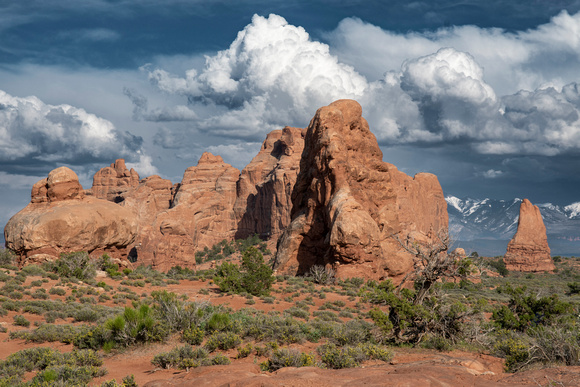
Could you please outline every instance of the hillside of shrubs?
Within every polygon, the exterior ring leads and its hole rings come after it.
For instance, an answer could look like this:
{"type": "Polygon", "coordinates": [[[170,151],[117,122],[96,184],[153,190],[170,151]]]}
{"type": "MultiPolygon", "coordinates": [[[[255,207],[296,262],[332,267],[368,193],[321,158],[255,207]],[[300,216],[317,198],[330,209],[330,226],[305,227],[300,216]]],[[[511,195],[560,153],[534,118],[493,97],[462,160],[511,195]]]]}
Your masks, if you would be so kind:
{"type": "MultiPolygon", "coordinates": [[[[272,372],[284,367],[318,367],[336,369],[358,367],[368,361],[388,363],[399,348],[419,347],[439,351],[462,350],[490,354],[505,359],[506,372],[516,372],[533,367],[580,364],[579,302],[580,298],[580,258],[556,257],[557,273],[508,273],[500,258],[465,257],[470,268],[451,278],[443,274],[426,289],[420,275],[406,287],[397,287],[390,281],[366,281],[360,278],[338,280],[331,269],[315,265],[308,275],[300,277],[275,276],[268,261],[269,251],[258,237],[241,241],[224,242],[196,254],[197,262],[216,261],[215,269],[197,271],[176,266],[164,274],[144,266],[121,270],[106,254],[97,260],[90,259],[86,252],[64,254],[55,262],[17,268],[13,252],[0,249],[0,330],[12,340],[30,343],[60,342],[74,346],[73,352],[62,353],[53,348],[35,347],[15,352],[0,361],[0,386],[93,385],[94,379],[107,376],[102,357],[157,343],[175,343],[173,349],[157,353],[151,360],[151,368],[189,370],[197,367],[229,364],[243,358],[253,358],[264,372],[272,372]],[[201,285],[195,297],[170,291],[171,286],[184,283],[201,285]],[[225,303],[211,303],[214,298],[243,297],[245,307],[234,309],[225,303]],[[272,310],[274,305],[283,305],[282,311],[272,310]]],[[[136,386],[136,378],[129,373],[124,379],[103,381],[102,386],[136,386]]]]}

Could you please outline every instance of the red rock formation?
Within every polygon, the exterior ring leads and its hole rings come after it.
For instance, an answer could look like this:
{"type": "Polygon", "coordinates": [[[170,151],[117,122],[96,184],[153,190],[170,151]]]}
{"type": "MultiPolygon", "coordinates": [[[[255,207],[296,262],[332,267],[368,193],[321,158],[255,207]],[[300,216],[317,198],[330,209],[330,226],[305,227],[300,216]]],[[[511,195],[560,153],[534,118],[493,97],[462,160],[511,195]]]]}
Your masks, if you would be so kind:
{"type": "Polygon", "coordinates": [[[139,182],[139,175],[132,167],[130,171],[126,168],[124,159],[118,159],[108,167],[103,168],[96,173],[93,178],[93,185],[90,191],[95,197],[115,202],[119,202],[123,201],[130,190],[138,186],[139,182]]]}
{"type": "Polygon", "coordinates": [[[292,206],[291,195],[299,170],[300,160],[304,145],[305,129],[286,127],[281,130],[275,130],[269,133],[258,154],[242,171],[237,186],[237,198],[234,209],[237,221],[237,227],[236,238],[241,239],[256,234],[265,239],[277,240],[280,235],[290,222],[290,213],[292,206]]]}
{"type": "Polygon", "coordinates": [[[361,117],[362,109],[356,101],[340,100],[318,110],[307,130],[298,178],[292,196],[292,221],[279,240],[275,266],[279,272],[291,274],[304,273],[313,265],[332,265],[339,277],[355,276],[378,279],[389,277],[397,278],[412,268],[412,259],[391,236],[395,234],[412,237],[418,240],[425,240],[431,232],[447,229],[447,211],[443,193],[436,177],[430,174],[418,174],[414,179],[397,170],[394,166],[382,161],[382,153],[365,119],[361,117]]]}
{"type": "MultiPolygon", "coordinates": [[[[181,183],[176,186],[170,208],[156,213],[153,222],[141,221],[142,227],[136,246],[138,262],[151,265],[159,270],[166,270],[176,265],[195,266],[195,252],[225,239],[232,240],[236,229],[236,221],[233,211],[236,195],[236,185],[239,175],[239,170],[223,162],[222,158],[206,152],[201,157],[196,167],[191,167],[186,170],[181,183]]],[[[125,206],[132,205],[133,198],[127,198],[125,206]]]]}
{"type": "Polygon", "coordinates": [[[33,186],[30,204],[10,219],[5,228],[4,233],[7,247],[15,251],[20,257],[21,264],[49,259],[56,259],[61,252],[79,251],[83,250],[96,255],[106,251],[116,258],[127,256],[126,248],[135,240],[137,232],[137,221],[131,212],[107,201],[85,196],[76,174],[68,168],[60,167],[50,172],[47,178],[38,182],[33,186]]]}
{"type": "MultiPolygon", "coordinates": [[[[204,153],[196,166],[186,169],[181,183],[175,184],[158,176],[151,176],[138,183],[138,175],[134,170],[128,171],[122,158],[94,175],[92,190],[83,191],[74,172],[67,169],[53,171],[50,176],[34,185],[31,204],[46,206],[36,208],[37,213],[53,211],[51,205],[60,200],[70,209],[72,201],[99,202],[100,197],[119,204],[107,211],[132,220],[129,229],[132,234],[133,220],[137,219],[137,236],[130,248],[130,258],[165,271],[174,265],[195,266],[195,253],[224,239],[243,238],[256,233],[270,240],[270,247],[280,234],[277,262],[279,270],[290,273],[303,272],[315,264],[332,264],[339,276],[364,276],[368,278],[396,277],[405,274],[412,267],[411,257],[390,237],[394,234],[425,241],[431,233],[447,228],[446,204],[436,176],[429,174],[417,174],[413,179],[390,164],[382,162],[382,154],[356,102],[341,100],[319,110],[307,129],[287,128],[269,133],[259,153],[242,172],[223,162],[221,157],[204,153]]],[[[102,242],[62,243],[56,237],[54,244],[60,248],[96,249],[102,242]]],[[[111,228],[122,240],[119,246],[126,244],[120,221],[111,219],[111,228]]],[[[16,245],[22,231],[10,228],[8,238],[16,245]]],[[[87,229],[87,225],[76,225],[81,230],[87,229]]],[[[47,246],[51,243],[46,237],[43,243],[47,246]]],[[[60,212],[58,216],[66,218],[66,213],[60,212]]]]}
{"type": "Polygon", "coordinates": [[[513,271],[536,272],[553,271],[555,267],[550,254],[550,249],[548,244],[546,230],[539,208],[531,203],[528,199],[524,199],[521,204],[520,209],[517,232],[509,243],[507,249],[504,259],[507,269],[513,271]]]}

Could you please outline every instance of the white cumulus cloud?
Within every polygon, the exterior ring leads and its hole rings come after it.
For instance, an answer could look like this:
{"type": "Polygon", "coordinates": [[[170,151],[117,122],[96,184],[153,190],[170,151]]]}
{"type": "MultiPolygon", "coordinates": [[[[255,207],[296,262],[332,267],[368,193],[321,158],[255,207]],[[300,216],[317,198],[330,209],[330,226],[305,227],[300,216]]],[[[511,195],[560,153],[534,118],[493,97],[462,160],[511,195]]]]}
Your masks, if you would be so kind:
{"type": "Polygon", "coordinates": [[[76,163],[84,159],[88,162],[100,160],[109,160],[124,156],[132,157],[133,153],[140,148],[142,139],[127,133],[119,132],[110,121],[87,112],[83,109],[64,104],[60,105],[54,105],[46,104],[34,96],[22,98],[10,95],[0,89],[0,162],[17,161],[26,163],[30,159],[48,162],[76,163]]]}
{"type": "Polygon", "coordinates": [[[368,85],[367,81],[350,66],[338,62],[336,57],[330,54],[328,45],[311,40],[304,28],[289,25],[285,19],[276,15],[271,15],[267,18],[255,15],[251,23],[240,32],[228,49],[206,57],[205,67],[199,71],[191,69],[182,77],[171,74],[162,69],[143,68],[148,72],[150,81],[162,91],[186,96],[193,103],[213,105],[219,113],[200,121],[199,129],[241,136],[263,135],[267,131],[294,122],[306,122],[312,115],[314,107],[319,107],[341,98],[360,98],[368,85]]]}
{"type": "MultiPolygon", "coordinates": [[[[454,27],[426,33],[395,34],[355,19],[345,19],[329,37],[334,47],[313,40],[303,28],[291,25],[282,17],[273,14],[266,18],[255,15],[227,49],[205,57],[205,65],[187,70],[183,77],[150,65],[143,67],[151,83],[161,92],[186,99],[182,105],[149,109],[146,100],[131,92],[126,92],[133,102],[135,115],[150,121],[189,121],[194,129],[213,135],[256,141],[271,130],[285,125],[306,126],[316,109],[340,98],[354,98],[362,104],[364,114],[380,143],[386,145],[418,143],[431,146],[454,145],[483,154],[512,154],[552,156],[580,150],[580,97],[578,84],[569,79],[570,63],[580,63],[576,39],[559,39],[561,33],[574,34],[580,27],[580,14],[572,15],[562,12],[548,23],[533,30],[509,33],[499,29],[484,29],[472,26],[454,27]],[[542,57],[550,52],[576,56],[577,60],[568,61],[561,78],[549,77],[551,69],[543,64],[542,57]],[[538,87],[504,94],[497,91],[534,83],[538,87]],[[344,48],[367,51],[366,56],[348,57],[344,48]],[[373,81],[371,68],[382,68],[382,75],[373,81]],[[374,50],[367,45],[373,40],[374,50]],[[359,67],[366,76],[358,72],[359,67]]],[[[155,144],[167,148],[182,148],[186,143],[165,128],[159,130],[154,139],[155,144]]]]}

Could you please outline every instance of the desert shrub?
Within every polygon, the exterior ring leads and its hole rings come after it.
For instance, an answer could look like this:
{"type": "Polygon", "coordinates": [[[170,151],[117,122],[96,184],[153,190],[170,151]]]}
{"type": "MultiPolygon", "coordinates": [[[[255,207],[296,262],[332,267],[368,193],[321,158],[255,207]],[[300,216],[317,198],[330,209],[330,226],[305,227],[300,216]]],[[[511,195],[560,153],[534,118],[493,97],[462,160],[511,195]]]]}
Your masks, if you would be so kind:
{"type": "Polygon", "coordinates": [[[446,302],[445,297],[435,293],[437,287],[431,288],[429,293],[423,297],[421,303],[417,303],[416,292],[408,289],[402,289],[398,294],[394,291],[394,287],[390,281],[386,281],[379,283],[369,281],[361,291],[363,299],[372,303],[385,305],[389,307],[388,314],[376,308],[369,311],[369,316],[385,338],[396,343],[419,343],[426,334],[438,335],[454,342],[462,338],[465,326],[465,320],[476,317],[476,312],[467,305],[459,302],[446,302]]]}
{"type": "Polygon", "coordinates": [[[13,324],[17,326],[29,327],[30,325],[30,321],[27,320],[24,316],[20,315],[15,315],[13,318],[13,324]]]}
{"type": "Polygon", "coordinates": [[[505,276],[509,275],[509,272],[502,257],[500,257],[495,259],[491,259],[486,261],[487,265],[499,273],[500,275],[505,277],[505,276]]]}
{"type": "Polygon", "coordinates": [[[219,286],[221,291],[237,293],[246,292],[255,296],[267,295],[271,286],[275,280],[272,274],[272,269],[267,265],[264,262],[262,253],[255,247],[249,247],[242,253],[242,262],[240,267],[230,263],[226,262],[217,267],[214,282],[219,286]]]}
{"type": "MultiPolygon", "coordinates": [[[[27,275],[28,276],[45,276],[47,273],[43,268],[37,265],[31,264],[33,265],[29,265],[25,266],[21,269],[21,273],[23,273],[27,275]]],[[[41,285],[36,285],[39,286],[41,285]]]]}
{"type": "Polygon", "coordinates": [[[49,290],[49,294],[54,295],[63,296],[66,294],[66,290],[62,288],[58,287],[54,287],[49,290]]]}
{"type": "Polygon", "coordinates": [[[256,317],[245,323],[245,336],[251,337],[258,341],[273,341],[282,344],[287,344],[301,342],[305,337],[305,324],[300,322],[289,317],[283,317],[271,315],[257,315],[256,317]]]}
{"type": "Polygon", "coordinates": [[[74,313],[74,320],[78,322],[93,322],[97,321],[100,317],[100,315],[97,310],[93,309],[89,307],[86,307],[79,310],[74,313]]]}
{"type": "Polygon", "coordinates": [[[558,296],[554,294],[548,297],[538,297],[527,292],[525,287],[512,288],[509,284],[499,290],[511,296],[507,306],[501,305],[493,311],[492,319],[498,327],[506,329],[511,329],[523,332],[532,327],[543,325],[548,325],[554,322],[558,321],[562,322],[571,318],[574,311],[573,305],[559,300],[558,296]]]}
{"type": "Polygon", "coordinates": [[[205,329],[209,332],[213,332],[236,331],[240,328],[237,326],[229,313],[216,312],[212,314],[205,324],[205,329]]]}
{"type": "Polygon", "coordinates": [[[249,356],[252,352],[254,348],[251,343],[247,343],[246,345],[242,347],[238,347],[238,353],[236,357],[239,358],[244,358],[249,356]]]}
{"type": "Polygon", "coordinates": [[[240,336],[235,333],[231,332],[216,332],[208,338],[205,344],[205,348],[211,353],[217,349],[225,350],[232,349],[236,347],[241,344],[241,340],[240,336]]]}
{"type": "Polygon", "coordinates": [[[41,343],[46,342],[53,342],[72,343],[77,335],[87,332],[90,328],[86,326],[60,325],[44,324],[39,327],[31,331],[19,331],[10,333],[10,338],[17,338],[25,340],[27,342],[41,343]]]}
{"type": "Polygon", "coordinates": [[[580,283],[576,282],[572,282],[574,283],[569,283],[567,284],[568,288],[568,292],[565,294],[570,295],[580,294],[580,283]]]}
{"type": "Polygon", "coordinates": [[[435,349],[439,351],[448,351],[452,349],[452,345],[451,342],[443,337],[435,335],[429,335],[422,343],[422,347],[430,349],[435,349]]]}
{"type": "Polygon", "coordinates": [[[165,339],[169,333],[163,324],[152,316],[152,312],[149,306],[142,305],[137,309],[127,307],[123,314],[107,321],[105,325],[110,332],[110,340],[114,341],[117,345],[125,347],[133,344],[139,342],[161,341],[165,339]]]}
{"type": "Polygon", "coordinates": [[[20,303],[17,301],[16,301],[7,300],[2,303],[3,308],[10,311],[14,311],[19,312],[21,309],[20,303]]]}
{"type": "Polygon", "coordinates": [[[32,281],[30,284],[31,287],[38,287],[42,286],[43,283],[42,280],[34,280],[36,281],[32,281]]]}
{"type": "Polygon", "coordinates": [[[193,279],[195,276],[195,271],[191,269],[187,268],[182,268],[182,267],[178,265],[179,266],[173,266],[166,274],[168,278],[175,279],[193,279]]]}
{"type": "Polygon", "coordinates": [[[165,324],[171,331],[184,330],[194,326],[200,326],[206,323],[214,313],[220,310],[220,307],[215,307],[206,301],[198,301],[192,302],[180,300],[176,294],[164,291],[154,291],[150,293],[154,301],[153,309],[157,318],[165,324]]]}
{"type": "Polygon", "coordinates": [[[45,289],[39,288],[40,289],[36,289],[34,293],[30,294],[33,299],[41,299],[45,300],[49,298],[49,295],[47,294],[45,289]]]}
{"type": "Polygon", "coordinates": [[[208,351],[203,348],[194,348],[189,345],[184,345],[186,346],[177,347],[169,352],[159,354],[154,357],[152,361],[152,364],[158,367],[166,369],[173,367],[183,369],[195,368],[204,365],[212,365],[212,360],[209,356],[208,351]]]}
{"type": "Polygon", "coordinates": [[[122,380],[121,384],[118,384],[114,379],[110,381],[104,382],[102,383],[100,387],[138,387],[133,374],[126,376],[122,379],[122,380]]]}
{"type": "Polygon", "coordinates": [[[262,369],[268,371],[272,372],[284,367],[306,367],[315,365],[315,359],[313,355],[304,353],[294,349],[283,348],[274,351],[268,360],[262,364],[262,369]]]}
{"type": "Polygon", "coordinates": [[[97,265],[95,261],[91,259],[87,252],[75,252],[71,253],[62,253],[58,260],[54,262],[52,270],[62,277],[76,278],[80,280],[85,280],[95,278],[97,265]]]}
{"type": "Polygon", "coordinates": [[[9,266],[13,265],[16,261],[16,254],[11,250],[5,248],[1,248],[0,251],[0,266],[5,266],[9,265],[9,266]]]}
{"type": "Polygon", "coordinates": [[[322,285],[330,284],[335,282],[335,272],[331,267],[327,267],[319,265],[313,265],[310,269],[307,275],[314,282],[318,284],[324,284],[322,285]]]}
{"type": "Polygon", "coordinates": [[[294,307],[292,307],[283,312],[291,316],[308,320],[308,319],[310,315],[308,311],[300,308],[294,307]]]}
{"type": "Polygon", "coordinates": [[[205,335],[205,334],[204,330],[198,327],[193,326],[189,328],[188,328],[183,331],[182,337],[183,341],[191,345],[200,345],[202,342],[205,335]]]}
{"type": "Polygon", "coordinates": [[[369,340],[371,336],[371,330],[372,326],[370,323],[360,320],[351,320],[344,324],[339,324],[333,325],[333,329],[329,336],[332,342],[340,346],[349,345],[354,345],[359,343],[363,343],[369,340]]]}
{"type": "Polygon", "coordinates": [[[389,361],[392,357],[392,353],[385,348],[372,344],[360,344],[353,346],[338,347],[330,342],[317,348],[317,351],[321,357],[322,361],[327,368],[339,369],[346,368],[351,368],[359,366],[361,362],[371,359],[386,361],[389,361]]]}
{"type": "Polygon", "coordinates": [[[102,360],[95,352],[88,350],[76,350],[70,353],[61,353],[52,349],[39,347],[22,350],[12,354],[4,361],[0,362],[0,385],[21,385],[21,379],[25,372],[38,371],[29,384],[34,386],[47,385],[88,385],[92,378],[105,375],[107,371],[101,368],[102,360]]]}
{"type": "Polygon", "coordinates": [[[324,310],[322,311],[315,311],[312,313],[314,317],[320,320],[325,321],[332,321],[336,322],[340,321],[340,320],[336,314],[330,311],[326,311],[324,310]]]}

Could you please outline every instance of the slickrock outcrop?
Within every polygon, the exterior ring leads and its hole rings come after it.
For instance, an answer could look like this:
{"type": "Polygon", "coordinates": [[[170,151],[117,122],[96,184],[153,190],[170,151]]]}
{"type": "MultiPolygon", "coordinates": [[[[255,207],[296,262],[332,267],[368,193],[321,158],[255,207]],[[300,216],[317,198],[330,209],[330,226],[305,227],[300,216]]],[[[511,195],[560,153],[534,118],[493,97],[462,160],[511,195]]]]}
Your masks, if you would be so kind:
{"type": "Polygon", "coordinates": [[[139,185],[139,175],[134,169],[128,170],[123,159],[118,159],[108,167],[103,168],[96,173],[93,178],[93,185],[90,191],[96,198],[103,199],[118,203],[124,200],[128,192],[139,185]]]}
{"type": "Polygon", "coordinates": [[[312,265],[331,265],[341,277],[355,276],[378,279],[389,277],[396,280],[412,268],[412,258],[392,236],[425,241],[439,231],[447,229],[447,209],[441,188],[435,175],[421,173],[412,178],[382,160],[382,153],[356,101],[341,100],[319,110],[307,129],[289,127],[269,133],[259,153],[241,173],[218,156],[204,153],[196,166],[186,169],[181,183],[175,184],[156,175],[139,181],[137,172],[127,169],[122,158],[96,173],[91,190],[83,191],[76,174],[67,168],[60,168],[33,186],[31,203],[11,220],[5,230],[7,245],[24,257],[43,252],[55,255],[62,251],[84,250],[95,251],[116,249],[131,260],[165,270],[175,265],[195,266],[195,253],[224,239],[244,238],[256,233],[269,241],[270,247],[278,240],[276,267],[281,272],[293,274],[307,272],[312,265]]]}
{"type": "Polygon", "coordinates": [[[291,220],[290,213],[292,206],[291,194],[299,172],[300,160],[304,146],[305,129],[286,127],[281,130],[275,130],[269,133],[258,154],[242,171],[237,186],[237,198],[234,209],[237,222],[237,231],[235,237],[239,239],[258,234],[263,238],[276,241],[291,220]]]}
{"type": "Polygon", "coordinates": [[[524,199],[521,204],[517,232],[508,244],[507,251],[504,258],[507,270],[530,272],[536,272],[553,271],[555,267],[550,254],[550,249],[547,240],[546,229],[539,208],[531,203],[528,199],[524,199]]]}
{"type": "MultiPolygon", "coordinates": [[[[236,185],[239,175],[239,170],[224,162],[222,158],[206,152],[201,157],[197,166],[188,168],[185,172],[181,183],[175,186],[170,208],[157,214],[150,227],[145,222],[137,242],[136,251],[139,263],[150,264],[157,269],[166,270],[177,264],[190,267],[195,265],[195,251],[211,246],[225,239],[231,240],[235,234],[236,222],[233,209],[236,198],[236,185]]],[[[125,206],[132,205],[133,198],[127,198],[125,206]]]]}
{"type": "Polygon", "coordinates": [[[5,228],[4,233],[7,247],[13,250],[19,255],[21,264],[49,259],[56,259],[61,252],[79,251],[83,250],[96,255],[106,251],[118,257],[127,256],[126,248],[134,241],[137,234],[137,220],[131,212],[113,203],[91,197],[86,197],[75,173],[67,167],[60,167],[50,172],[47,178],[38,182],[33,186],[29,205],[11,218],[5,228]]]}
{"type": "Polygon", "coordinates": [[[293,274],[306,272],[314,265],[331,265],[339,277],[356,276],[377,279],[389,277],[396,279],[412,269],[412,258],[391,236],[395,234],[424,241],[436,232],[447,229],[447,209],[442,190],[435,175],[420,173],[414,179],[399,171],[392,165],[382,161],[382,153],[362,114],[362,107],[354,100],[340,100],[318,110],[307,129],[303,154],[300,163],[300,171],[292,195],[292,221],[279,240],[275,263],[279,272],[293,274]]]}

